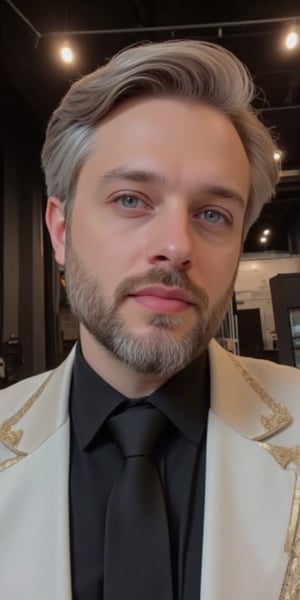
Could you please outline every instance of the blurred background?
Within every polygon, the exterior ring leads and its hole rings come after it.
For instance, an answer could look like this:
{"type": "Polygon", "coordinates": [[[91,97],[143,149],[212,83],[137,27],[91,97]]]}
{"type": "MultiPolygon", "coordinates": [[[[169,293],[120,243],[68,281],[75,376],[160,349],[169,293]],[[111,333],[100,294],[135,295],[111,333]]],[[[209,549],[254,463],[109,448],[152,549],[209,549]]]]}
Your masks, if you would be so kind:
{"type": "Polygon", "coordinates": [[[72,82],[104,63],[116,52],[127,46],[140,42],[182,38],[204,39],[218,43],[234,52],[246,65],[254,78],[258,92],[254,105],[264,123],[272,129],[278,143],[279,153],[273,158],[281,163],[281,177],[276,196],[264,209],[258,221],[251,229],[246,241],[231,314],[219,337],[231,351],[245,353],[300,366],[300,143],[300,0],[247,1],[199,2],[188,0],[114,0],[99,2],[88,0],[55,0],[39,2],[35,0],[1,0],[1,31],[3,123],[1,137],[0,167],[2,190],[0,198],[0,384],[5,385],[13,380],[55,365],[66,353],[78,335],[78,327],[70,313],[64,290],[64,275],[55,267],[43,219],[46,198],[40,167],[40,151],[46,125],[51,113],[72,82]],[[280,284],[270,281],[281,275],[280,284]],[[283,347],[290,349],[288,357],[283,347]],[[288,284],[287,275],[293,275],[288,284]]]}

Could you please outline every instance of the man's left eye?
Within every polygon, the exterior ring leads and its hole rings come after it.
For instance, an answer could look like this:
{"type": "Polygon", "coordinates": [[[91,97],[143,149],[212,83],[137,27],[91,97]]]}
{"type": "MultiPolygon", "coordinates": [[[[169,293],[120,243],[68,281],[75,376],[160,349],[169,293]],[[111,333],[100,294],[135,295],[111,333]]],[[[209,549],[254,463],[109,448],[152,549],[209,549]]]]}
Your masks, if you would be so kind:
{"type": "Polygon", "coordinates": [[[207,209],[199,214],[200,218],[211,224],[221,224],[226,222],[226,217],[220,212],[216,210],[211,209],[207,209]]]}
{"type": "Polygon", "coordinates": [[[117,201],[122,208],[131,209],[142,208],[143,204],[143,202],[137,197],[133,195],[129,194],[124,194],[118,198],[117,197],[117,201]]]}

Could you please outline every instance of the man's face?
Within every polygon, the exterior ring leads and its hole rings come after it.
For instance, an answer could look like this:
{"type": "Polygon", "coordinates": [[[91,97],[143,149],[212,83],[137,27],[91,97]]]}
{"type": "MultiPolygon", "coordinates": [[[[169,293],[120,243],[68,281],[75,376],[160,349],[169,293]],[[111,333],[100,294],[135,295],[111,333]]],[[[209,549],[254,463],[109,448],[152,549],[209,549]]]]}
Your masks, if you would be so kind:
{"type": "Polygon", "coordinates": [[[172,375],[202,352],[219,327],[229,302],[240,253],[244,217],[250,185],[249,164],[239,136],[230,121],[216,109],[197,103],[190,104],[174,99],[142,99],[128,102],[116,110],[99,126],[92,152],[80,172],[71,214],[67,226],[66,241],[55,245],[57,261],[65,264],[67,289],[72,309],[83,325],[83,335],[90,336],[137,372],[172,375]]]}

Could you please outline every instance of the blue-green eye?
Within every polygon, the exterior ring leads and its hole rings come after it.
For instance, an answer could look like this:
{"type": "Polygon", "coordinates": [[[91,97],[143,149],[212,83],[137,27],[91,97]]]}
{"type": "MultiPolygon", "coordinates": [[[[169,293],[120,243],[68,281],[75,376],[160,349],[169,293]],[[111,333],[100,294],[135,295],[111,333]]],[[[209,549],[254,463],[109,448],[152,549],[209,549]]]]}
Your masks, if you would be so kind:
{"type": "Polygon", "coordinates": [[[117,199],[117,200],[120,205],[124,208],[128,209],[132,209],[141,208],[143,205],[142,201],[137,197],[133,195],[129,194],[124,194],[117,199]]]}
{"type": "Polygon", "coordinates": [[[201,218],[203,219],[207,222],[213,224],[222,224],[226,222],[226,218],[223,214],[216,210],[212,209],[207,209],[200,214],[201,218]]]}

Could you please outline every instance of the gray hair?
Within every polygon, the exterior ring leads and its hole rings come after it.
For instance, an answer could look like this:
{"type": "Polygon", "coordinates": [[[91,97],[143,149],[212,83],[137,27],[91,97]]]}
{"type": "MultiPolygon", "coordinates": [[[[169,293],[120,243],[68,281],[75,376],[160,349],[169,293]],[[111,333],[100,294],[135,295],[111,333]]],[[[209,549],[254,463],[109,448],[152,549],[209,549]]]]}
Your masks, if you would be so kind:
{"type": "Polygon", "coordinates": [[[206,103],[222,111],[233,123],[244,146],[250,164],[251,176],[251,185],[245,221],[246,232],[257,218],[264,204],[270,200],[279,177],[279,166],[274,159],[275,146],[270,133],[257,117],[251,105],[255,94],[254,84],[243,64],[230,52],[222,47],[204,41],[176,40],[160,43],[150,43],[129,48],[116,55],[105,65],[74,83],[53,114],[48,125],[42,156],[42,164],[45,174],[48,195],[58,197],[65,205],[66,215],[70,211],[79,173],[93,147],[95,133],[102,119],[122,102],[131,98],[169,96],[189,101],[206,103]]]}

